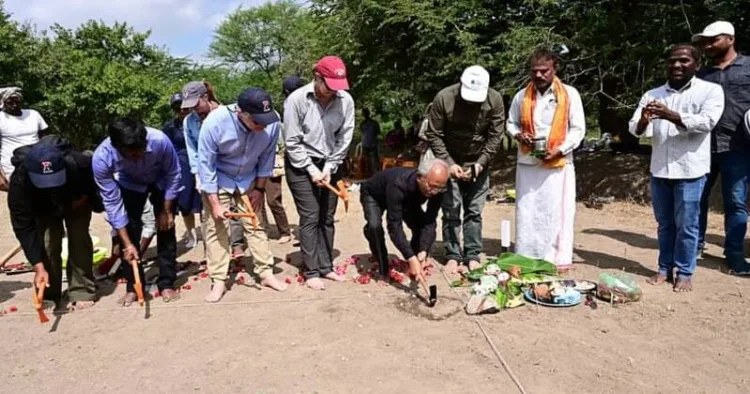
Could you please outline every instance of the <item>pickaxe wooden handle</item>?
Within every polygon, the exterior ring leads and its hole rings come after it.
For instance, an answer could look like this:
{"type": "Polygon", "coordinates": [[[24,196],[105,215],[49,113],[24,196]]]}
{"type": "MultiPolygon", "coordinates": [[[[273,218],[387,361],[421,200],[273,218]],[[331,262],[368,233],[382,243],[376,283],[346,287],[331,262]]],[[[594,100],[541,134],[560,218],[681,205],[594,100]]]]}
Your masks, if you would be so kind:
{"type": "Polygon", "coordinates": [[[334,187],[327,182],[323,182],[324,185],[335,194],[344,201],[345,211],[348,212],[349,206],[349,196],[348,191],[345,184],[342,179],[337,182],[338,189],[334,187]]]}
{"type": "Polygon", "coordinates": [[[247,211],[245,215],[248,215],[255,230],[259,230],[259,225],[257,217],[254,211],[251,203],[249,199],[248,195],[243,193],[241,197],[241,199],[246,208],[247,211]]]}
{"type": "Polygon", "coordinates": [[[134,278],[135,284],[134,282],[134,287],[137,297],[139,305],[143,306],[145,302],[142,284],[138,267],[141,261],[138,260],[134,260],[130,262],[132,267],[134,278]]]}
{"type": "Polygon", "coordinates": [[[33,289],[32,293],[33,295],[33,303],[39,317],[40,323],[47,323],[49,320],[44,311],[43,308],[44,293],[46,285],[46,282],[42,281],[41,286],[37,289],[33,289]]]}
{"type": "Polygon", "coordinates": [[[19,243],[16,247],[7,253],[1,258],[0,259],[0,268],[4,267],[6,263],[18,253],[20,252],[22,248],[20,244],[19,243]]]}

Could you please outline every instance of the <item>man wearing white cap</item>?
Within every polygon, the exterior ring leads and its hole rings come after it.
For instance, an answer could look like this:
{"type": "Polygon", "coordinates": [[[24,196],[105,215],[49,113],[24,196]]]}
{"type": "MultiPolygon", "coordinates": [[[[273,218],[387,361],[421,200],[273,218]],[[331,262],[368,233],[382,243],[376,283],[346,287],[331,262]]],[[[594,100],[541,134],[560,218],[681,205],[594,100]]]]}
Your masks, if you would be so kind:
{"type": "Polygon", "coordinates": [[[467,68],[462,74],[460,82],[441,90],[436,96],[428,114],[429,125],[425,136],[435,157],[447,161],[450,166],[451,179],[448,184],[442,206],[443,214],[443,237],[446,261],[446,271],[455,273],[460,261],[471,269],[479,267],[479,257],[482,252],[482,213],[489,188],[488,166],[498,150],[503,131],[505,117],[502,96],[489,86],[490,80],[489,73],[483,67],[476,65],[467,68]],[[463,249],[459,240],[463,228],[463,249]]]}
{"type": "Polygon", "coordinates": [[[711,66],[703,68],[697,75],[701,79],[719,84],[723,88],[725,100],[724,112],[711,134],[711,171],[707,179],[701,201],[699,253],[704,250],[709,200],[712,187],[721,174],[723,201],[725,216],[724,224],[725,230],[724,255],[729,266],[735,274],[750,275],[750,266],[745,259],[744,242],[747,229],[748,212],[746,201],[748,190],[748,173],[750,169],[750,140],[743,126],[743,116],[750,108],[750,90],[747,85],[750,81],[750,58],[737,53],[734,47],[735,31],[731,23],[719,20],[707,26],[702,33],[694,35],[692,39],[702,48],[705,54],[711,61],[711,66]]]}
{"type": "Polygon", "coordinates": [[[542,49],[534,52],[529,59],[530,83],[516,94],[509,109],[507,132],[519,142],[516,171],[516,253],[533,258],[546,260],[555,264],[559,270],[567,270],[572,266],[576,187],[572,152],[580,143],[585,135],[585,118],[581,98],[576,88],[563,84],[556,74],[559,61],[558,53],[542,49]]]}

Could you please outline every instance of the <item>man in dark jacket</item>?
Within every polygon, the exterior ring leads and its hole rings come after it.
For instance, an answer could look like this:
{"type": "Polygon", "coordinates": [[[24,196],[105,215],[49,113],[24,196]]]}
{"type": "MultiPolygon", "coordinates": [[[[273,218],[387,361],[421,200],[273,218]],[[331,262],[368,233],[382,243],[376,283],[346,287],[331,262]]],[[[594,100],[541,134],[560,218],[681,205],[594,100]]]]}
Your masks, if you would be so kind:
{"type": "Polygon", "coordinates": [[[96,300],[96,288],[93,276],[93,245],[89,233],[89,227],[93,211],[102,212],[103,208],[94,182],[90,156],[73,150],[68,140],[55,135],[49,135],[41,139],[38,143],[17,149],[12,159],[15,170],[10,180],[8,200],[13,230],[35,272],[34,284],[38,287],[42,285],[49,287],[45,292],[45,299],[59,303],[62,299],[62,241],[67,232],[69,253],[66,272],[69,283],[67,294],[68,301],[67,308],[84,309],[92,306],[96,300]]]}
{"type": "Polygon", "coordinates": [[[482,213],[489,188],[489,174],[488,167],[497,152],[505,127],[504,123],[505,117],[502,96],[489,86],[490,80],[488,71],[479,66],[471,66],[465,70],[461,77],[461,82],[445,88],[436,95],[429,112],[429,126],[424,134],[435,157],[447,161],[450,167],[451,178],[443,202],[443,240],[445,247],[446,269],[449,273],[455,273],[459,262],[467,264],[471,270],[479,267],[479,256],[482,251],[482,213]],[[463,229],[463,249],[459,241],[463,229]]]}
{"type": "Polygon", "coordinates": [[[387,227],[391,239],[404,258],[409,263],[411,276],[422,274],[422,267],[436,238],[436,220],[449,176],[447,163],[440,159],[422,160],[418,169],[399,167],[379,172],[362,185],[361,200],[366,223],[364,233],[369,243],[372,255],[377,261],[381,275],[385,276],[388,271],[388,255],[382,221],[383,212],[386,212],[387,227]],[[408,241],[404,232],[403,223],[411,229],[412,239],[408,241]],[[427,202],[426,211],[421,207],[427,202]]]}

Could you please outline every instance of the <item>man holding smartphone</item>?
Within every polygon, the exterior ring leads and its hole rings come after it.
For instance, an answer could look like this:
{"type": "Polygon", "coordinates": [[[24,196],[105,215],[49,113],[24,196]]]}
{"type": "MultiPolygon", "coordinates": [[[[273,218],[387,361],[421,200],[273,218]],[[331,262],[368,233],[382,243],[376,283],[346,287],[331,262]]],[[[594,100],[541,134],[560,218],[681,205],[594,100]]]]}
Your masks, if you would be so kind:
{"type": "Polygon", "coordinates": [[[435,157],[444,160],[449,164],[451,177],[442,203],[443,217],[443,237],[446,259],[446,270],[450,273],[457,273],[459,262],[471,269],[479,268],[479,257],[482,252],[482,213],[489,188],[489,173],[486,169],[497,151],[503,134],[505,117],[502,96],[489,86],[490,79],[489,74],[483,67],[477,65],[466,68],[461,77],[461,81],[442,90],[436,95],[428,115],[429,127],[424,134],[435,157]],[[462,228],[464,244],[462,249],[458,240],[462,228]]]}

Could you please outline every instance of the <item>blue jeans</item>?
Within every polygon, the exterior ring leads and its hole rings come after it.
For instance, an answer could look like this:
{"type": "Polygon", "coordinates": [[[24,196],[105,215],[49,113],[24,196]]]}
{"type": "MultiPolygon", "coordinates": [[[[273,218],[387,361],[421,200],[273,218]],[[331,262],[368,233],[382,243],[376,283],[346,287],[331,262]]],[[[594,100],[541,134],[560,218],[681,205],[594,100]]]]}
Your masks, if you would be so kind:
{"type": "Polygon", "coordinates": [[[443,237],[446,260],[456,260],[467,264],[471,261],[478,261],[483,248],[482,227],[482,214],[489,190],[489,169],[484,169],[475,180],[466,182],[450,179],[442,201],[443,237]],[[459,242],[462,229],[463,231],[463,250],[459,242]]]}
{"type": "Polygon", "coordinates": [[[691,277],[696,267],[699,232],[699,217],[701,197],[706,180],[705,176],[699,178],[686,180],[679,179],[668,179],[652,177],[650,182],[653,208],[658,225],[658,233],[659,255],[658,259],[659,269],[659,274],[671,277],[675,267],[681,277],[691,277]]]}
{"type": "Polygon", "coordinates": [[[725,218],[724,223],[725,231],[724,254],[730,267],[737,272],[750,271],[750,265],[746,262],[744,252],[744,244],[748,215],[748,210],[746,205],[748,189],[748,172],[750,168],[750,155],[742,150],[712,154],[711,172],[708,177],[701,200],[699,248],[703,247],[705,243],[705,236],[707,225],[709,199],[712,188],[720,173],[722,180],[723,205],[725,218]]]}

